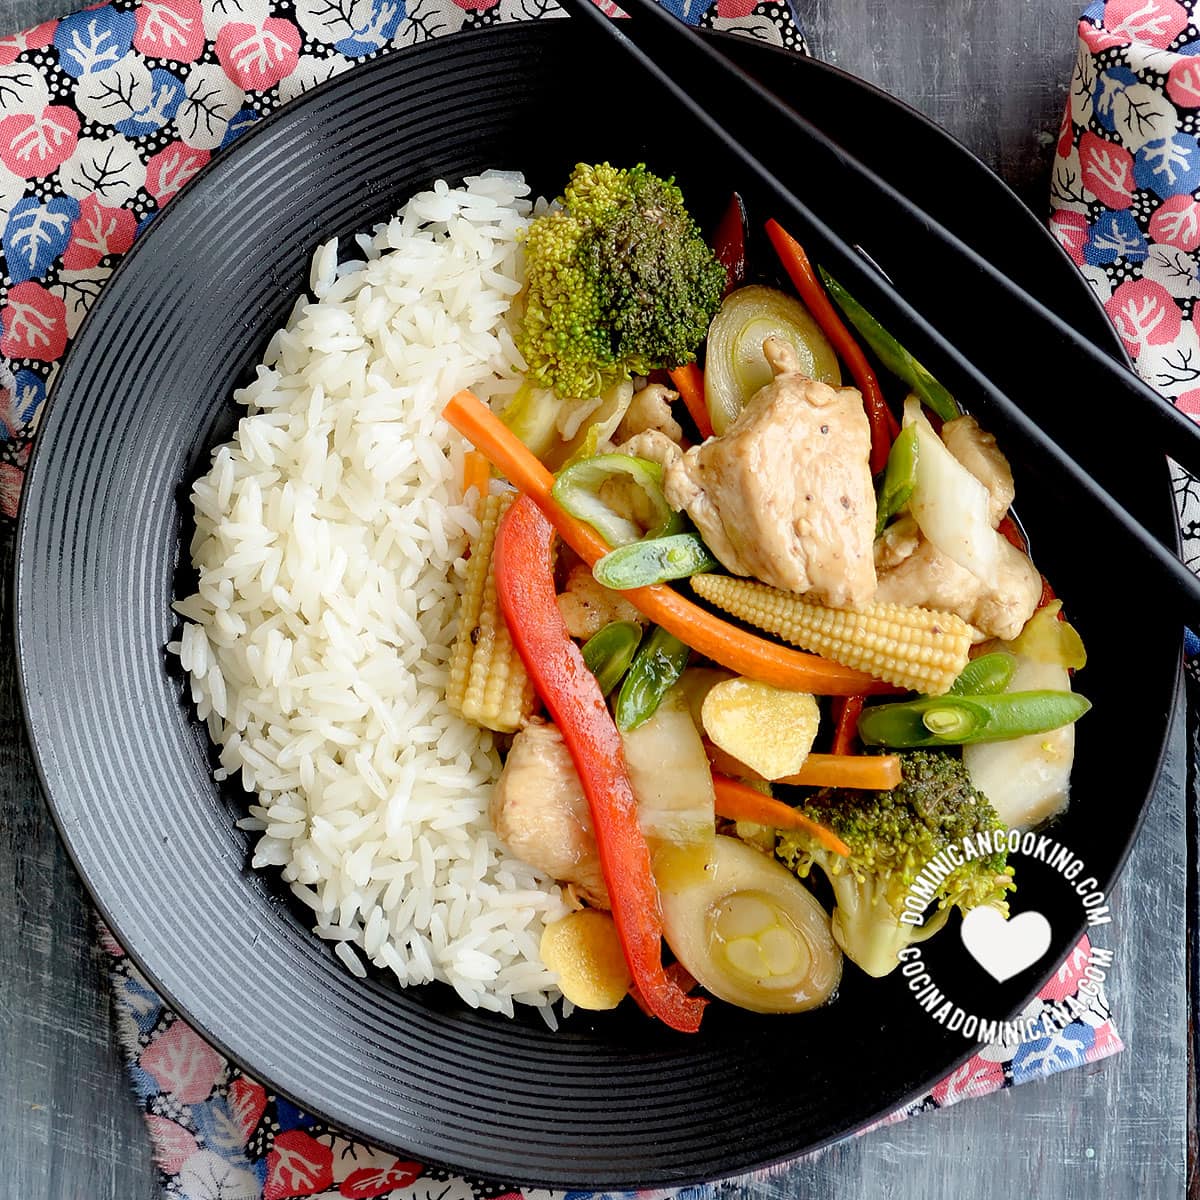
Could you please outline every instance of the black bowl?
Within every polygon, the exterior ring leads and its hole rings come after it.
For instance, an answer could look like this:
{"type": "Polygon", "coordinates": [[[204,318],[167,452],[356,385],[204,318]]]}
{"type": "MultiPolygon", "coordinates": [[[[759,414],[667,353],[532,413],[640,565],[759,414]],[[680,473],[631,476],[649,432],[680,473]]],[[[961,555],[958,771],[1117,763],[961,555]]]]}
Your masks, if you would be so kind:
{"type": "MultiPolygon", "coordinates": [[[[309,255],[318,241],[366,228],[420,186],[490,166],[521,167],[538,189],[554,191],[575,160],[639,161],[678,177],[703,220],[712,221],[736,179],[718,153],[643,84],[621,86],[625,65],[569,22],[542,22],[438,40],[370,63],[316,90],[257,128],[180,193],[112,279],[76,339],[43,422],[22,508],[16,586],[20,669],[28,726],[46,792],[66,845],[107,922],[174,1007],[249,1071],[329,1121],[384,1146],[487,1176],[566,1186],[658,1186],[723,1176],[794,1155],[858,1128],[927,1087],[971,1050],[918,1009],[898,976],[872,982],[850,968],[835,1004],[802,1018],[764,1018],[713,1005],[698,1036],[674,1035],[632,1013],[574,1017],[555,1035],[534,1014],[510,1021],[466,1010],[442,987],[400,991],[380,979],[354,980],[314,935],[276,877],[248,870],[249,838],[234,827],[245,796],[213,784],[211,753],[163,647],[176,632],[170,610],[187,536],[186,486],[233,424],[229,397],[305,284],[309,255]]],[[[1178,674],[1178,632],[1165,624],[1141,623],[1136,648],[1108,637],[1113,575],[1055,479],[1032,475],[1018,464],[1018,497],[1035,546],[1093,651],[1085,681],[1096,708],[1081,727],[1074,803],[1055,832],[1107,887],[1124,859],[1157,774],[1178,674]]],[[[727,37],[722,46],[973,241],[1002,229],[1014,273],[1118,354],[1110,326],[1071,264],[1014,196],[963,149],[911,110],[825,66],[727,37]]],[[[974,966],[952,932],[931,943],[928,959],[965,1007],[1003,1016],[1033,992],[1050,957],[999,989],[974,966]]],[[[1040,906],[1053,919],[1055,963],[1078,937],[1083,913],[1048,873],[1023,868],[1020,907],[1040,906]]],[[[1165,463],[1133,433],[1123,439],[1127,476],[1142,485],[1148,520],[1162,532],[1174,528],[1165,463]]],[[[770,214],[750,195],[758,220],[770,214]]]]}

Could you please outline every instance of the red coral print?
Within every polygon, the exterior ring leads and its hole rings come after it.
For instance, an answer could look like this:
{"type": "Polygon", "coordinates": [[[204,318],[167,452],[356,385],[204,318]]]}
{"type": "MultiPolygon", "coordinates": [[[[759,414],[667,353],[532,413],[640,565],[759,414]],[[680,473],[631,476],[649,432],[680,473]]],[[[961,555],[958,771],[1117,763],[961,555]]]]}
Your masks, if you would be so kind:
{"type": "Polygon", "coordinates": [[[1130,207],[1134,190],[1133,157],[1125,148],[1102,138],[1089,130],[1081,137],[1079,149],[1083,184],[1102,203],[1111,209],[1122,210],[1130,207]]]}
{"type": "Polygon", "coordinates": [[[205,166],[211,157],[209,151],[191,148],[178,141],[173,141],[148,159],[145,188],[162,206],[205,166]]]}
{"type": "MultiPolygon", "coordinates": [[[[265,91],[277,84],[294,70],[297,64],[302,38],[295,24],[280,18],[267,18],[260,27],[242,23],[231,23],[224,26],[218,35],[216,45],[218,59],[227,76],[246,91],[265,91]]],[[[482,7],[490,7],[499,0],[492,0],[482,7]]]]}
{"type": "Polygon", "coordinates": [[[155,1150],[155,1158],[162,1169],[166,1172],[172,1174],[178,1173],[186,1159],[199,1148],[195,1137],[187,1130],[172,1120],[155,1114],[147,1114],[146,1121],[155,1150]]]}
{"type": "Polygon", "coordinates": [[[264,1200],[286,1200],[290,1197],[312,1195],[332,1185],[333,1179],[333,1157],[331,1147],[318,1142],[302,1130],[293,1129],[277,1136],[267,1159],[267,1176],[263,1194],[264,1200]]]}
{"type": "Polygon", "coordinates": [[[43,361],[55,361],[65,352],[67,337],[65,302],[35,281],[27,281],[11,287],[6,304],[0,315],[3,326],[3,335],[0,339],[0,353],[14,359],[27,358],[43,361]]]}
{"type": "Polygon", "coordinates": [[[1188,12],[1174,0],[1109,0],[1105,5],[1103,23],[1113,36],[1126,39],[1121,44],[1135,42],[1161,49],[1166,49],[1188,22],[1188,12]]]}
{"type": "Polygon", "coordinates": [[[1074,145],[1074,132],[1071,113],[1071,101],[1069,97],[1068,99],[1060,126],[1059,136],[1056,147],[1057,156],[1061,158],[1068,158],[1074,145]]]}
{"type": "Polygon", "coordinates": [[[246,1142],[257,1127],[267,1104],[265,1089],[255,1081],[243,1076],[233,1081],[228,1090],[228,1096],[231,1114],[246,1142]]]}
{"type": "Polygon", "coordinates": [[[193,62],[203,54],[206,39],[203,24],[203,13],[199,0],[142,0],[137,9],[137,27],[132,46],[147,57],[168,59],[185,63],[193,62]]]}
{"type": "Polygon", "coordinates": [[[52,44],[58,21],[53,20],[41,24],[30,30],[0,39],[0,65],[8,65],[15,61],[20,54],[27,50],[45,48],[52,44]]]}
{"type": "Polygon", "coordinates": [[[1050,221],[1050,228],[1056,239],[1078,266],[1085,262],[1084,250],[1088,235],[1088,226],[1085,214],[1064,210],[1060,210],[1054,214],[1050,221]]]}
{"type": "Polygon", "coordinates": [[[940,1083],[932,1089],[932,1097],[940,1105],[945,1107],[964,1099],[988,1093],[1001,1087],[1004,1079],[1003,1065],[975,1055],[940,1083]]]}
{"type": "Polygon", "coordinates": [[[1200,107],[1200,63],[1195,56],[1180,57],[1170,68],[1166,88],[1169,99],[1182,108],[1193,108],[1200,107]]]}
{"type": "Polygon", "coordinates": [[[1176,302],[1162,285],[1152,280],[1126,280],[1117,287],[1104,307],[1120,334],[1129,353],[1135,357],[1145,346],[1167,344],[1179,335],[1182,317],[1176,302]]]}
{"type": "Polygon", "coordinates": [[[140,1066],[154,1077],[165,1090],[173,1093],[180,1102],[191,1104],[207,1099],[223,1068],[223,1063],[218,1054],[182,1021],[175,1021],[166,1032],[157,1037],[141,1054],[140,1066]]]}
{"type": "Polygon", "coordinates": [[[1174,405],[1181,411],[1196,420],[1200,420],[1200,389],[1193,389],[1178,396],[1174,401],[1174,405]]]}
{"type": "Polygon", "coordinates": [[[352,1172],[341,1184],[338,1194],[351,1200],[367,1200],[384,1195],[394,1189],[408,1187],[424,1174],[423,1164],[409,1161],[398,1161],[388,1168],[366,1167],[352,1172]]]}
{"type": "Polygon", "coordinates": [[[1086,934],[1059,967],[1056,973],[1039,993],[1041,999],[1052,1002],[1061,1001],[1076,993],[1079,982],[1087,965],[1090,948],[1090,943],[1086,934]]]}
{"type": "Polygon", "coordinates": [[[756,5],[755,0],[718,0],[717,9],[717,15],[722,18],[741,18],[749,15],[754,12],[756,5]]]}
{"type": "Polygon", "coordinates": [[[63,266],[71,270],[87,269],[96,266],[106,256],[124,254],[132,245],[137,231],[137,217],[128,209],[103,206],[97,194],[91,193],[82,201],[79,217],[74,224],[70,243],[62,256],[63,266]]]}
{"type": "Polygon", "coordinates": [[[1148,227],[1151,238],[1157,242],[1190,252],[1200,247],[1200,204],[1190,195],[1178,195],[1166,200],[1152,215],[1148,227]]]}
{"type": "Polygon", "coordinates": [[[1125,46],[1130,44],[1131,39],[1126,35],[1115,33],[1104,27],[1097,27],[1085,20],[1079,23],[1079,35],[1084,44],[1094,53],[1099,53],[1106,49],[1125,46]]]}
{"type": "Polygon", "coordinates": [[[1107,1021],[1096,1028],[1095,1041],[1086,1053],[1086,1061],[1093,1062],[1117,1053],[1124,1049],[1124,1045],[1116,1030],[1111,1022],[1107,1021]]]}
{"type": "Polygon", "coordinates": [[[40,178],[53,173],[76,149],[80,127],[79,117],[73,109],[58,105],[50,105],[37,115],[26,113],[9,115],[0,122],[0,160],[13,173],[24,178],[40,178]]]}

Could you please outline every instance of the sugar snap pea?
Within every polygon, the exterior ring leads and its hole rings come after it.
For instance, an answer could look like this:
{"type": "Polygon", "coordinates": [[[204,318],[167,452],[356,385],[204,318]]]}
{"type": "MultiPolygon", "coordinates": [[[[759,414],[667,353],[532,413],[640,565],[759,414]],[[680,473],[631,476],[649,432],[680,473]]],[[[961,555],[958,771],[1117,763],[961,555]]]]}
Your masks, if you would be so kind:
{"type": "Polygon", "coordinates": [[[615,718],[618,729],[624,733],[639,726],[654,714],[666,693],[678,679],[686,667],[690,651],[687,645],[660,627],[655,627],[639,649],[620,689],[615,707],[615,718]]]}
{"type": "Polygon", "coordinates": [[[969,662],[949,689],[951,694],[970,696],[1002,693],[1011,681],[1016,665],[1015,656],[1001,651],[983,655],[969,662]]]}
{"type": "Polygon", "coordinates": [[[623,678],[635,656],[642,634],[642,628],[634,621],[614,621],[604,626],[583,645],[582,654],[586,665],[595,677],[603,695],[607,696],[623,678]]]}
{"type": "Polygon", "coordinates": [[[631,589],[683,578],[713,569],[720,565],[698,534],[689,532],[630,543],[613,550],[598,560],[593,568],[593,576],[601,585],[618,590],[631,589]]]}
{"type": "Polygon", "coordinates": [[[983,696],[948,695],[867,707],[859,719],[858,732],[865,744],[901,748],[917,748],[1005,740],[1048,731],[1075,722],[1091,708],[1090,702],[1074,692],[1042,690],[983,696]]]}

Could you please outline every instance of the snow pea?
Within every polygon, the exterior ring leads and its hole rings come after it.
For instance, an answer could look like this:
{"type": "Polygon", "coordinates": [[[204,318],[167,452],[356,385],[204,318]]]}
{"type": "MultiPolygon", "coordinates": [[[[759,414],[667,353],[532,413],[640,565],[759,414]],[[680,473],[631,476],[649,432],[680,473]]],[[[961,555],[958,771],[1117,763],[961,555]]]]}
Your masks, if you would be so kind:
{"type": "Polygon", "coordinates": [[[597,561],[593,568],[593,577],[605,587],[618,590],[632,589],[687,577],[713,569],[719,564],[697,533],[688,532],[631,543],[614,549],[597,561]]]}
{"type": "Polygon", "coordinates": [[[971,696],[1002,693],[1011,680],[1015,670],[1016,661],[1013,655],[1002,652],[992,652],[969,662],[949,689],[951,694],[971,696]]]}
{"type": "Polygon", "coordinates": [[[986,696],[949,695],[867,707],[859,719],[858,732],[864,743],[899,748],[920,748],[1005,740],[1049,731],[1073,723],[1091,708],[1090,702],[1074,692],[1041,690],[986,696]]]}
{"type": "Polygon", "coordinates": [[[584,644],[581,651],[586,665],[595,677],[603,695],[607,696],[622,679],[634,658],[642,635],[642,628],[634,621],[614,621],[604,626],[584,644]]]}
{"type": "Polygon", "coordinates": [[[881,535],[887,522],[907,504],[913,493],[916,484],[918,457],[917,429],[914,425],[903,429],[894,442],[889,453],[885,470],[878,490],[876,536],[881,535]]]}
{"type": "Polygon", "coordinates": [[[819,267],[821,278],[833,299],[882,364],[898,378],[909,386],[931,410],[944,420],[952,420],[961,414],[952,395],[825,270],[819,267]]]}
{"type": "Polygon", "coordinates": [[[653,715],[667,692],[679,678],[686,666],[690,651],[687,645],[660,627],[655,627],[638,651],[619,691],[615,709],[616,725],[622,733],[638,727],[653,715]]]}

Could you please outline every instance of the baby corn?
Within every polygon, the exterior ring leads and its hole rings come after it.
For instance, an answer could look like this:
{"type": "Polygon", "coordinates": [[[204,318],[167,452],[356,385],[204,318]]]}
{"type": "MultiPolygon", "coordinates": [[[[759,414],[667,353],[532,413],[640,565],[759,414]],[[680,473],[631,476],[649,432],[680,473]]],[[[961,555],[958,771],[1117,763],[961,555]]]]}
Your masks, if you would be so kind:
{"type": "Polygon", "coordinates": [[[482,505],[480,533],[472,548],[460,604],[460,625],[451,660],[447,700],[452,711],[470,721],[499,732],[515,732],[534,709],[536,695],[498,607],[493,558],[493,550],[498,524],[515,493],[488,496],[482,505]]]}
{"type": "Polygon", "coordinates": [[[750,579],[701,573],[689,581],[699,595],[732,616],[775,634],[792,644],[901,687],[932,695],[944,695],[967,664],[975,630],[957,615],[920,608],[889,604],[869,604],[861,611],[828,608],[750,579]]]}

